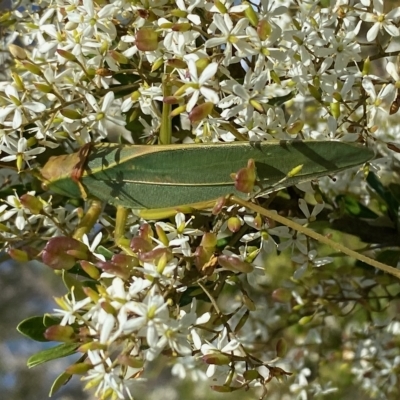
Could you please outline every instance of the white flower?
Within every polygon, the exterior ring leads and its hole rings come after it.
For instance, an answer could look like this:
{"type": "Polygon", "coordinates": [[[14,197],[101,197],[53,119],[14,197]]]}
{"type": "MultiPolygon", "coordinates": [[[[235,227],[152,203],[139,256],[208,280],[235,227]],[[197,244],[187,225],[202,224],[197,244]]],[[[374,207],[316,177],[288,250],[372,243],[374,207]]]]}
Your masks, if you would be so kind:
{"type": "Polygon", "coordinates": [[[117,110],[113,107],[114,99],[114,93],[111,91],[106,94],[103,100],[101,108],[99,107],[95,98],[92,94],[88,93],[85,95],[87,100],[95,112],[96,113],[89,114],[88,117],[89,121],[93,121],[91,125],[92,128],[97,128],[102,136],[102,137],[106,137],[108,132],[106,123],[109,121],[117,125],[121,126],[125,126],[125,120],[121,116],[117,115],[117,110]]]}
{"type": "Polygon", "coordinates": [[[190,100],[188,102],[186,107],[186,111],[190,112],[194,107],[197,104],[200,94],[203,95],[206,100],[215,104],[219,102],[219,97],[215,90],[208,87],[212,83],[211,79],[215,76],[218,68],[218,63],[214,62],[209,64],[201,73],[200,78],[198,75],[196,64],[193,59],[188,59],[188,65],[189,79],[187,79],[183,73],[179,71],[183,82],[187,85],[184,85],[187,87],[184,94],[191,96],[190,100]]]}
{"type": "Polygon", "coordinates": [[[373,26],[369,29],[366,36],[368,41],[371,42],[375,40],[379,32],[383,29],[391,36],[395,37],[400,35],[399,29],[396,25],[397,20],[400,16],[400,7],[396,7],[386,14],[383,12],[384,7],[383,0],[373,0],[374,11],[373,13],[365,12],[360,15],[361,20],[368,22],[374,22],[373,26]]]}
{"type": "Polygon", "coordinates": [[[220,46],[225,46],[224,53],[223,65],[227,66],[233,62],[237,62],[241,58],[254,54],[254,51],[248,43],[244,39],[248,37],[245,30],[248,24],[248,20],[244,18],[240,19],[234,26],[229,14],[225,13],[223,16],[219,14],[215,14],[213,18],[214,23],[221,33],[221,35],[207,40],[205,44],[205,48],[220,46]],[[233,56],[232,51],[232,47],[235,47],[237,51],[237,56],[233,56]]]}
{"type": "Polygon", "coordinates": [[[15,87],[11,85],[8,85],[5,90],[8,100],[10,104],[0,109],[0,122],[7,126],[11,126],[14,130],[15,129],[19,128],[24,121],[26,121],[27,117],[31,116],[35,117],[37,113],[43,112],[47,108],[45,104],[37,102],[22,101],[19,97],[19,93],[15,87]],[[14,113],[12,123],[5,120],[5,119],[10,113],[14,113]]]}
{"type": "Polygon", "coordinates": [[[11,147],[7,147],[4,145],[0,145],[0,150],[10,154],[9,156],[2,157],[1,160],[7,162],[17,160],[17,164],[20,168],[18,157],[19,158],[20,156],[23,161],[28,161],[35,158],[39,154],[43,153],[46,149],[43,147],[37,147],[31,150],[27,150],[27,138],[20,138],[17,145],[16,150],[11,143],[11,147]]]}

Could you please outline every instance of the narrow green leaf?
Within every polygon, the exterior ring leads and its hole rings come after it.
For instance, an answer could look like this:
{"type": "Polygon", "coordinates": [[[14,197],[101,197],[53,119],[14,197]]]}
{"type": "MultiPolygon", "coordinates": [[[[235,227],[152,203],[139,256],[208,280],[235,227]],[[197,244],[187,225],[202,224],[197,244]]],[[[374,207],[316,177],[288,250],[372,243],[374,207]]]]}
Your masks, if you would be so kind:
{"type": "Polygon", "coordinates": [[[65,373],[60,374],[54,381],[49,392],[49,397],[51,397],[60,390],[60,388],[66,384],[71,379],[72,375],[68,374],[64,372],[65,373]]]}
{"type": "Polygon", "coordinates": [[[49,349],[47,349],[35,354],[28,359],[27,364],[28,367],[31,368],[46,362],[71,355],[75,353],[77,348],[79,347],[79,343],[64,343],[49,349]]]}

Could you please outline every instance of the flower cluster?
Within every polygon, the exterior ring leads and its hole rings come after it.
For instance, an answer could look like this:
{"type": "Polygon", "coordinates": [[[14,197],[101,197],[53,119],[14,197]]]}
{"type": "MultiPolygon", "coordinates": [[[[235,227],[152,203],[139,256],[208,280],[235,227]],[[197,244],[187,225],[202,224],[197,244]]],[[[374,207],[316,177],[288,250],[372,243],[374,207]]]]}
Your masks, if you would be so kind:
{"type": "MultiPolygon", "coordinates": [[[[325,256],[326,251],[304,234],[249,209],[222,203],[212,210],[176,210],[158,217],[125,213],[123,219],[112,207],[47,193],[37,183],[38,171],[52,156],[73,152],[85,144],[102,142],[155,145],[249,141],[253,144],[278,140],[342,141],[374,148],[380,157],[363,170],[355,168],[335,179],[326,177],[321,183],[294,181],[295,187],[281,193],[258,193],[257,202],[298,225],[321,230],[332,227],[358,236],[366,243],[396,246],[390,236],[398,225],[398,184],[386,189],[376,175],[388,176],[400,150],[397,117],[400,106],[400,74],[397,65],[400,7],[385,8],[383,0],[325,0],[318,2],[283,0],[240,1],[224,0],[148,0],[144,1],[44,0],[37,4],[21,0],[0,14],[3,66],[0,77],[0,189],[3,194],[0,206],[0,245],[18,262],[39,259],[52,268],[71,275],[68,295],[57,299],[52,325],[42,329],[45,339],[61,341],[73,351],[82,353],[82,360],[68,368],[67,375],[84,374],[83,381],[102,399],[134,398],[136,385],[146,378],[147,364],[163,355],[170,357],[174,376],[198,379],[213,378],[213,390],[230,393],[242,388],[259,387],[263,397],[271,381],[298,372],[287,389],[302,399],[335,391],[332,382],[312,380],[305,360],[314,361],[319,350],[302,348],[313,331],[321,343],[328,313],[340,318],[378,295],[390,304],[393,295],[380,293],[393,283],[366,272],[364,281],[357,266],[325,256]],[[288,343],[286,333],[296,324],[302,332],[288,343]],[[359,217],[361,234],[351,229],[359,217]],[[302,329],[312,323],[319,324],[305,333],[302,329]],[[348,273],[350,285],[341,278],[348,273]]],[[[91,199],[79,179],[86,161],[80,159],[72,166],[63,158],[61,169],[71,170],[71,184],[60,192],[91,199]]],[[[394,371],[399,362],[398,354],[384,362],[387,371],[394,371]]],[[[374,347],[364,340],[360,354],[374,347]]],[[[395,265],[394,261],[383,254],[382,261],[395,265]]],[[[366,372],[355,365],[355,376],[366,372]]]]}

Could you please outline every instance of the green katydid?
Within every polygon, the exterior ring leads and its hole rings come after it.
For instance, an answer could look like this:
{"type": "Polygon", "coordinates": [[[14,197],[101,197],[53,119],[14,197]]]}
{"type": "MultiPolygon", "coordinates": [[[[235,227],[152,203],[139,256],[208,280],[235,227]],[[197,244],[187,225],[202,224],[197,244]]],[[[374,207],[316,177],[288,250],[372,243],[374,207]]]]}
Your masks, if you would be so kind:
{"type": "Polygon", "coordinates": [[[347,168],[360,165],[370,160],[374,154],[370,149],[362,146],[337,142],[315,141],[269,141],[257,143],[237,142],[225,144],[202,144],[151,146],[144,146],[109,144],[100,144],[93,146],[91,150],[58,157],[52,157],[43,168],[41,172],[50,189],[70,197],[81,197],[81,190],[71,173],[78,165],[80,172],[80,182],[90,195],[114,205],[120,205],[132,209],[138,213],[145,209],[175,209],[185,205],[192,205],[196,208],[202,208],[211,201],[229,194],[241,197],[247,197],[236,190],[231,174],[246,166],[249,159],[254,159],[259,182],[265,193],[270,192],[302,182],[338,172],[347,168]],[[300,171],[292,176],[287,175],[300,166],[300,171]]]}
{"type": "MultiPolygon", "coordinates": [[[[189,144],[152,146],[107,144],[99,144],[84,148],[79,152],[67,155],[52,157],[40,171],[48,187],[55,192],[71,197],[80,197],[84,193],[99,200],[120,207],[132,209],[134,213],[145,218],[154,219],[162,218],[178,211],[211,208],[220,196],[231,196],[230,201],[247,207],[267,217],[301,232],[338,250],[400,278],[400,271],[355,252],[305,227],[245,200],[247,195],[236,190],[232,174],[244,167],[250,159],[254,160],[257,176],[257,183],[261,188],[263,193],[268,193],[306,181],[331,174],[360,165],[372,159],[374,155],[373,151],[361,145],[331,141],[269,141],[256,143],[238,142],[224,144],[189,144]]],[[[100,211],[98,200],[96,213],[88,217],[92,222],[100,211]]]]}

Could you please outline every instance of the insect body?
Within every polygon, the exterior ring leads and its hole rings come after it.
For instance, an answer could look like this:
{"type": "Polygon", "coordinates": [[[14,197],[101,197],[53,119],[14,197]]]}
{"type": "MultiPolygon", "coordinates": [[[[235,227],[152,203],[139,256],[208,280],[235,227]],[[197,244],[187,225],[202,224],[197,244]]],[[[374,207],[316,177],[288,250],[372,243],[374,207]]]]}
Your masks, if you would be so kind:
{"type": "Polygon", "coordinates": [[[119,205],[136,210],[145,209],[174,208],[184,205],[199,204],[213,200],[225,195],[231,194],[244,198],[245,194],[236,190],[231,175],[246,165],[249,159],[254,159],[258,178],[263,189],[267,193],[302,182],[338,172],[345,169],[359,165],[372,159],[374,155],[373,151],[360,145],[339,142],[315,141],[269,141],[257,143],[239,142],[224,144],[205,144],[145,146],[110,144],[98,144],[93,146],[84,163],[82,163],[82,152],[50,158],[41,172],[51,190],[70,197],[81,197],[81,191],[76,181],[76,165],[81,167],[80,181],[87,194],[114,205],[119,205]],[[295,176],[288,174],[299,166],[303,166],[295,176]]]}

